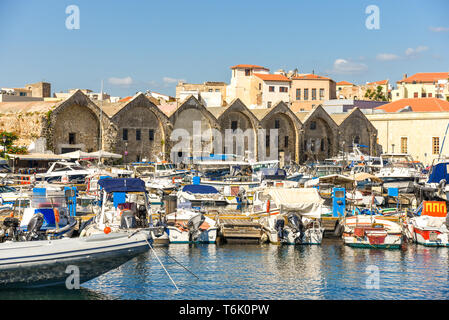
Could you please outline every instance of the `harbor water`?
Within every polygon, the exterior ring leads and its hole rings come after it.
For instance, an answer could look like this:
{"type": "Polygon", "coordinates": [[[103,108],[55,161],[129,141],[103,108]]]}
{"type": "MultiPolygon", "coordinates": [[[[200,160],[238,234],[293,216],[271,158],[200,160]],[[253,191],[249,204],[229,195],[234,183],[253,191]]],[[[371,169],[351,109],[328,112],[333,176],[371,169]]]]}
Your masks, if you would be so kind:
{"type": "Polygon", "coordinates": [[[375,300],[386,299],[447,299],[449,295],[449,253],[447,248],[433,248],[412,244],[404,245],[402,249],[390,250],[352,248],[344,246],[340,240],[325,239],[321,245],[313,246],[282,246],[266,244],[227,244],[219,245],[173,244],[166,247],[156,247],[155,252],[179,288],[177,291],[151,250],[129,261],[120,267],[81,285],[80,290],[69,290],[62,288],[23,289],[0,291],[0,299],[63,299],[178,300],[216,300],[220,299],[257,300],[290,300],[315,299],[322,300],[345,299],[375,300]],[[169,257],[167,253],[199,277],[197,279],[169,257]]]}

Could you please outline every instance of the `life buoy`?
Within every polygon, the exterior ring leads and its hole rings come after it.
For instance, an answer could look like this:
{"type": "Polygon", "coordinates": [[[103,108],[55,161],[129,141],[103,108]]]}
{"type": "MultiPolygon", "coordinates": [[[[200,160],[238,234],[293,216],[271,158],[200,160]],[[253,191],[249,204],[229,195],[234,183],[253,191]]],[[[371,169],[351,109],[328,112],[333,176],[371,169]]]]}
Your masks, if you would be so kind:
{"type": "Polygon", "coordinates": [[[55,222],[58,223],[60,222],[59,210],[56,208],[55,207],[53,211],[54,211],[55,222]]]}
{"type": "Polygon", "coordinates": [[[175,184],[175,177],[172,177],[172,183],[175,184]]]}

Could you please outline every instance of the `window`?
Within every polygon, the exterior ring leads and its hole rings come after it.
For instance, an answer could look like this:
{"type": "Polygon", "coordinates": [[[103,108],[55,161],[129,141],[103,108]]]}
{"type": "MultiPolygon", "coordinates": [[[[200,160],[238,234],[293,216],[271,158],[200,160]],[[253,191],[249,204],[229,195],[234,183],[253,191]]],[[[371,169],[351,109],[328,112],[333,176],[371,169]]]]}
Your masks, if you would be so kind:
{"type": "Polygon", "coordinates": [[[213,89],[208,89],[208,92],[213,92],[213,89]]]}
{"type": "Polygon", "coordinates": [[[324,152],[325,148],[324,142],[324,138],[321,138],[320,145],[320,151],[323,152],[324,152]]]}
{"type": "Polygon", "coordinates": [[[418,98],[418,92],[415,92],[414,94],[414,98],[418,98]]]}
{"type": "Polygon", "coordinates": [[[408,153],[408,138],[406,137],[401,137],[401,153],[408,153]]]}
{"type": "Polygon", "coordinates": [[[308,100],[308,89],[304,89],[304,100],[308,100]]]}
{"type": "Polygon", "coordinates": [[[269,147],[270,143],[270,135],[266,135],[266,147],[269,147]]]}
{"type": "Polygon", "coordinates": [[[271,108],[272,104],[272,102],[270,101],[267,102],[267,107],[270,108],[271,108]]]}
{"type": "Polygon", "coordinates": [[[69,133],[69,144],[76,144],[76,134],[74,133],[69,133]]]}
{"type": "Polygon", "coordinates": [[[136,140],[139,141],[141,140],[141,130],[140,129],[136,129],[136,140]]]}
{"type": "Polygon", "coordinates": [[[427,97],[426,96],[426,93],[422,93],[421,96],[423,98],[427,97]]]}
{"type": "Polygon", "coordinates": [[[149,129],[149,139],[150,141],[154,141],[154,130],[153,129],[149,129]]]}
{"type": "Polygon", "coordinates": [[[435,154],[439,154],[440,150],[439,141],[439,137],[432,137],[432,154],[437,155],[435,154]]]}
{"type": "Polygon", "coordinates": [[[250,76],[250,69],[245,69],[245,76],[250,76]]]}
{"type": "Polygon", "coordinates": [[[316,90],[314,87],[312,90],[312,100],[316,100],[316,90]]]}
{"type": "Polygon", "coordinates": [[[238,125],[237,121],[232,121],[231,123],[231,127],[232,131],[235,131],[237,128],[237,123],[238,125]]]}
{"type": "Polygon", "coordinates": [[[269,92],[274,92],[275,91],[275,87],[273,86],[269,86],[269,92]]]}
{"type": "Polygon", "coordinates": [[[296,89],[296,100],[301,100],[301,89],[296,89]]]}
{"type": "Polygon", "coordinates": [[[288,88],[286,87],[279,87],[279,92],[288,92],[288,88]]]}
{"type": "Polygon", "coordinates": [[[284,147],[287,148],[288,146],[289,138],[290,137],[286,136],[284,138],[284,147]]]}
{"type": "Polygon", "coordinates": [[[259,90],[262,90],[262,85],[263,84],[259,83],[259,90]]]}
{"type": "Polygon", "coordinates": [[[280,128],[280,122],[277,118],[275,121],[275,128],[278,129],[280,128]]]}
{"type": "Polygon", "coordinates": [[[321,88],[320,91],[319,95],[320,93],[320,100],[324,100],[325,90],[326,89],[321,88]]]}
{"type": "Polygon", "coordinates": [[[125,142],[126,141],[128,140],[128,129],[123,129],[123,133],[122,138],[125,142]]]}
{"type": "Polygon", "coordinates": [[[215,89],[215,92],[220,92],[220,89],[215,89]]]}
{"type": "Polygon", "coordinates": [[[432,93],[428,93],[428,96],[429,98],[432,97],[432,93]]]}
{"type": "Polygon", "coordinates": [[[316,128],[316,121],[312,121],[310,124],[310,130],[315,130],[316,128]]]}

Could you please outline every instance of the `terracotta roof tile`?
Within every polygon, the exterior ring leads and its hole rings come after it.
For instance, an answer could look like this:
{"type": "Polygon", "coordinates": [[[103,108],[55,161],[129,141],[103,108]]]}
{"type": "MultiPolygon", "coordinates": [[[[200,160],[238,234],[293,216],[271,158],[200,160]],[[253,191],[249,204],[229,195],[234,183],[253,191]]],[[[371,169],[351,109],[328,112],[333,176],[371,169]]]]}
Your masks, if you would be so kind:
{"type": "Polygon", "coordinates": [[[292,76],[292,80],[331,80],[330,78],[317,75],[313,74],[304,74],[306,75],[301,75],[293,77],[292,76]]]}
{"type": "Polygon", "coordinates": [[[270,70],[266,68],[261,66],[248,64],[241,64],[233,66],[232,65],[231,69],[242,68],[257,69],[261,69],[268,70],[268,71],[270,70]]]}
{"type": "Polygon", "coordinates": [[[449,73],[447,72],[439,72],[435,73],[417,73],[411,76],[401,80],[397,81],[397,83],[411,83],[415,82],[420,83],[431,83],[436,82],[439,80],[448,79],[449,77],[449,73]]]}
{"type": "Polygon", "coordinates": [[[378,81],[367,83],[367,85],[386,85],[388,84],[388,80],[380,80],[382,81],[378,81]]]}
{"type": "Polygon", "coordinates": [[[355,85],[351,83],[346,81],[341,81],[336,83],[338,85],[355,85]]]}
{"type": "Polygon", "coordinates": [[[410,98],[408,99],[402,99],[380,106],[375,109],[382,110],[389,112],[397,112],[405,107],[410,106],[413,112],[430,112],[449,111],[449,102],[440,99],[434,98],[410,98]]]}
{"type": "Polygon", "coordinates": [[[254,75],[265,81],[277,81],[290,82],[291,80],[285,76],[280,74],[262,74],[254,73],[254,75]]]}

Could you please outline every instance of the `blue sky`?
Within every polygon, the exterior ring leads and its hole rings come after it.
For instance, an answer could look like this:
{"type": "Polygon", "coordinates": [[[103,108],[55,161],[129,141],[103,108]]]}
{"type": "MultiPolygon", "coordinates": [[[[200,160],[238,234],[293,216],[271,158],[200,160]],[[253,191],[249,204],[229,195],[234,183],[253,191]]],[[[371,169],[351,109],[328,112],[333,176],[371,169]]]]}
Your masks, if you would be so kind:
{"type": "Polygon", "coordinates": [[[255,64],[267,67],[273,72],[281,68],[288,71],[298,67],[300,72],[327,75],[338,81],[344,80],[357,83],[387,79],[395,83],[405,72],[409,75],[419,72],[449,72],[449,0],[436,1],[365,1],[239,0],[220,1],[206,0],[136,1],[20,0],[0,0],[0,87],[22,87],[27,83],[46,81],[52,83],[52,92],[66,91],[71,88],[88,88],[99,92],[103,78],[105,91],[113,95],[125,96],[149,89],[174,96],[177,80],[182,79],[191,83],[201,83],[205,81],[230,81],[230,66],[238,64],[255,64]],[[80,11],[80,29],[72,30],[66,29],[66,8],[70,5],[77,5],[80,11]],[[379,29],[369,30],[364,23],[370,15],[364,12],[370,4],[379,7],[379,29]]]}

